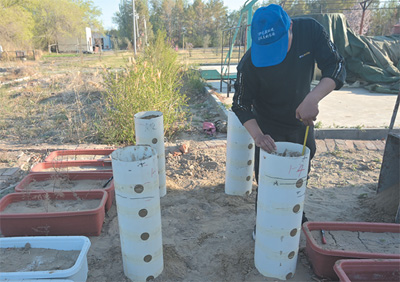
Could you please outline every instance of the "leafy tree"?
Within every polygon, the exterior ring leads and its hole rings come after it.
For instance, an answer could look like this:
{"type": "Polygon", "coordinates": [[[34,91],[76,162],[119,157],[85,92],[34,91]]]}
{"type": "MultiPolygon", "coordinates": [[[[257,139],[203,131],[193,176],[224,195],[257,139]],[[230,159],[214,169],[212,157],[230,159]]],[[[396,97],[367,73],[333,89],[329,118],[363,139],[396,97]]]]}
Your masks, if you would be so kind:
{"type": "Polygon", "coordinates": [[[380,5],[378,9],[372,9],[372,24],[369,29],[367,35],[390,35],[392,32],[392,28],[397,22],[400,16],[400,3],[395,1],[391,2],[385,2],[380,5]]]}
{"type": "Polygon", "coordinates": [[[0,9],[1,13],[0,20],[0,43],[4,50],[11,50],[16,47],[25,48],[31,46],[32,41],[34,21],[33,22],[32,14],[23,7],[27,5],[28,1],[18,0],[0,0],[0,9]]]}
{"type": "Polygon", "coordinates": [[[36,45],[43,48],[52,43],[54,43],[63,36],[75,36],[79,38],[85,34],[85,28],[90,26],[95,30],[102,31],[102,27],[97,18],[101,13],[99,9],[93,6],[93,2],[89,0],[60,0],[56,1],[52,0],[31,0],[29,5],[26,7],[31,13],[35,22],[34,29],[34,36],[36,45]]]}
{"type": "MultiPolygon", "coordinates": [[[[133,13],[132,0],[121,0],[119,7],[119,11],[116,12],[113,18],[113,22],[117,24],[119,32],[118,36],[121,38],[129,38],[133,44],[133,13]]],[[[150,18],[149,13],[147,0],[134,0],[136,13],[139,18],[137,22],[138,26],[139,34],[137,34],[137,41],[138,45],[143,47],[145,43],[145,39],[146,35],[145,31],[147,31],[148,40],[153,37],[152,26],[150,22],[150,18]]],[[[123,45],[120,47],[127,47],[126,43],[125,46],[123,45]]]]}

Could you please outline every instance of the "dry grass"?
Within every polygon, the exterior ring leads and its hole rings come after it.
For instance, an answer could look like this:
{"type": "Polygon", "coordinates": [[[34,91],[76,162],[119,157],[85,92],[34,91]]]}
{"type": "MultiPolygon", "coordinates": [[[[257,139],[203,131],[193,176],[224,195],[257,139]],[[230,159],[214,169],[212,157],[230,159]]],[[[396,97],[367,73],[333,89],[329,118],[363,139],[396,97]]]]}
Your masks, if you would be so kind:
{"type": "Polygon", "coordinates": [[[3,106],[0,121],[0,132],[5,142],[32,143],[62,143],[66,142],[79,143],[96,140],[96,125],[95,118],[97,113],[101,111],[101,75],[99,70],[91,72],[85,72],[77,68],[71,68],[65,69],[61,72],[50,72],[39,65],[26,65],[7,68],[8,72],[3,77],[3,81],[9,82],[16,81],[0,88],[0,102],[3,106]],[[15,81],[22,77],[28,78],[26,80],[15,81]],[[17,75],[15,70],[20,70],[17,75]]]}
{"type": "MultiPolygon", "coordinates": [[[[101,54],[90,54],[82,56],[67,55],[49,56],[44,55],[40,61],[3,61],[0,70],[0,102],[2,106],[2,111],[0,117],[0,135],[3,143],[36,144],[50,143],[57,144],[72,143],[76,144],[85,143],[100,143],[102,134],[100,130],[99,117],[105,114],[103,99],[104,88],[103,83],[103,74],[106,69],[116,70],[132,61],[132,52],[121,52],[115,53],[111,51],[101,54]]],[[[197,59],[203,60],[202,54],[208,55],[200,49],[193,53],[193,60],[189,60],[192,65],[197,59]]]]}

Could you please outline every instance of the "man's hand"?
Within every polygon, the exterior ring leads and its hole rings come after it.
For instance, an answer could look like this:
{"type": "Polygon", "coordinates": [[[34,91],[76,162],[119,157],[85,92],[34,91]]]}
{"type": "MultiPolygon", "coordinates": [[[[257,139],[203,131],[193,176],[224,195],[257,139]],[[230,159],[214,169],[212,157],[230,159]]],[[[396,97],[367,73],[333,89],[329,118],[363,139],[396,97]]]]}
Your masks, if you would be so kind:
{"type": "Polygon", "coordinates": [[[277,150],[276,145],[274,141],[270,135],[259,134],[261,135],[257,135],[254,139],[255,143],[255,145],[268,152],[269,153],[271,153],[277,150]]]}
{"type": "Polygon", "coordinates": [[[318,107],[318,101],[312,99],[312,96],[306,96],[306,97],[296,110],[296,118],[300,120],[307,126],[313,126],[317,116],[319,112],[318,107]]]}
{"type": "Polygon", "coordinates": [[[266,151],[270,153],[276,150],[276,145],[274,141],[270,135],[264,135],[257,123],[255,119],[252,119],[247,121],[243,124],[244,126],[255,141],[255,145],[266,151]]]}
{"type": "Polygon", "coordinates": [[[321,100],[333,90],[335,89],[336,84],[334,80],[330,78],[326,77],[321,79],[317,86],[308,94],[296,110],[296,118],[302,121],[306,126],[310,126],[314,125],[314,122],[319,112],[318,108],[318,104],[320,100],[321,100]]]}

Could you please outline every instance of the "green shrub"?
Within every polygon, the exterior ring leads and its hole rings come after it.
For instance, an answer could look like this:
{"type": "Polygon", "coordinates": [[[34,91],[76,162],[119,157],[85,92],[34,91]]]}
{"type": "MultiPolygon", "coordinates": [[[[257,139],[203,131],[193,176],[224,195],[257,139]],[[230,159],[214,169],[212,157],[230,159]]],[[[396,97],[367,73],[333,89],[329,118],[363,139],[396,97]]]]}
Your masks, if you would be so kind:
{"type": "Polygon", "coordinates": [[[185,119],[186,113],[184,109],[186,105],[186,96],[181,93],[183,69],[177,60],[177,54],[171,47],[166,44],[165,37],[165,33],[159,33],[153,45],[147,48],[145,52],[131,65],[126,67],[121,71],[115,72],[109,70],[104,73],[105,96],[104,100],[107,111],[107,116],[103,118],[102,127],[102,133],[107,142],[116,143],[135,144],[135,134],[134,115],[139,112],[148,111],[159,111],[163,113],[164,131],[165,136],[172,135],[180,126],[185,119]]]}

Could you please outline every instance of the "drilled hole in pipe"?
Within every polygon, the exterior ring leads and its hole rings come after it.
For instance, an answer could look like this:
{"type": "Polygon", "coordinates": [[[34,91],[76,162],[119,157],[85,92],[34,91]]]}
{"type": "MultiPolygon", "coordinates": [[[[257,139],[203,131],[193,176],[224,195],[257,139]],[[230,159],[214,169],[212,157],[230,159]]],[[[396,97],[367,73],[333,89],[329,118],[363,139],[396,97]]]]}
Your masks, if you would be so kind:
{"type": "Polygon", "coordinates": [[[290,233],[290,236],[293,237],[297,234],[297,229],[295,228],[296,229],[292,229],[290,233]]]}
{"type": "Polygon", "coordinates": [[[140,237],[141,237],[141,239],[145,241],[146,239],[147,241],[149,237],[149,233],[145,232],[146,233],[142,233],[140,237]]]}
{"type": "Polygon", "coordinates": [[[252,149],[253,148],[253,144],[249,144],[248,147],[248,149],[252,149]]]}
{"type": "Polygon", "coordinates": [[[138,214],[139,214],[140,217],[145,217],[148,213],[149,212],[145,209],[141,209],[138,214]]]}
{"type": "Polygon", "coordinates": [[[286,275],[286,280],[290,279],[294,276],[293,275],[291,272],[286,275]]]}
{"type": "Polygon", "coordinates": [[[151,255],[147,255],[144,257],[144,261],[146,262],[150,262],[152,260],[152,256],[151,255]]]}
{"type": "Polygon", "coordinates": [[[154,280],[154,276],[148,276],[146,279],[146,281],[149,281],[154,280]]]}
{"type": "Polygon", "coordinates": [[[299,212],[300,208],[300,205],[298,204],[293,207],[293,212],[295,213],[299,212]]]}
{"type": "Polygon", "coordinates": [[[253,164],[252,163],[252,160],[250,160],[246,163],[249,165],[253,164]]]}
{"type": "Polygon", "coordinates": [[[251,177],[249,176],[247,176],[246,179],[246,181],[250,181],[251,177]]]}
{"type": "Polygon", "coordinates": [[[299,179],[296,183],[296,187],[299,188],[303,185],[303,179],[299,179]]]}
{"type": "Polygon", "coordinates": [[[289,253],[288,258],[291,259],[295,256],[295,252],[293,251],[289,253]]]}
{"type": "Polygon", "coordinates": [[[153,138],[152,141],[153,144],[156,144],[158,142],[157,138],[153,138]]]}
{"type": "Polygon", "coordinates": [[[135,185],[134,190],[136,193],[142,193],[144,189],[143,185],[137,184],[139,185],[135,185]]]}

